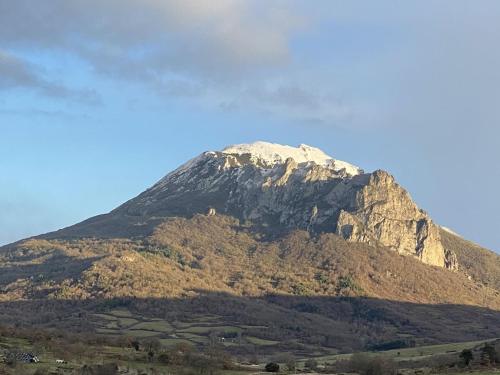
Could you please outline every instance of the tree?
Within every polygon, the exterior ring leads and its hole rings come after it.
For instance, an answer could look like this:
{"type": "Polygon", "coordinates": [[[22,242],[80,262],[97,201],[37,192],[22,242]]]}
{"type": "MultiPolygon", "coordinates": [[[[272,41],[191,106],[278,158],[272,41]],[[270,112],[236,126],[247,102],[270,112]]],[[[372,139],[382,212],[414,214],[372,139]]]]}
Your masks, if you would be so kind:
{"type": "Polygon", "coordinates": [[[166,352],[162,357],[161,362],[168,363],[174,365],[181,365],[187,362],[192,355],[194,350],[190,344],[186,343],[178,343],[171,349],[166,352]]]}
{"type": "Polygon", "coordinates": [[[351,356],[349,363],[349,367],[351,371],[356,372],[362,375],[391,375],[396,374],[396,365],[392,359],[380,356],[374,357],[368,355],[363,353],[356,353],[351,356]]]}
{"type": "Polygon", "coordinates": [[[481,363],[484,365],[488,365],[495,364],[498,360],[498,355],[496,351],[494,346],[487,342],[481,350],[481,363]]]}
{"type": "Polygon", "coordinates": [[[473,360],[473,354],[471,350],[469,349],[464,349],[459,356],[462,360],[465,365],[465,366],[469,366],[471,361],[473,360]]]}
{"type": "Polygon", "coordinates": [[[379,356],[372,359],[366,375],[394,375],[397,373],[397,369],[395,363],[392,359],[380,356],[379,356]]]}
{"type": "Polygon", "coordinates": [[[143,342],[143,346],[145,351],[147,352],[149,360],[152,361],[154,356],[161,348],[161,344],[159,340],[155,338],[151,338],[153,339],[148,339],[143,342]]]}
{"type": "Polygon", "coordinates": [[[288,371],[295,371],[296,369],[296,360],[294,356],[290,355],[288,355],[285,359],[285,365],[288,371]]]}
{"type": "Polygon", "coordinates": [[[197,369],[200,375],[207,374],[211,375],[214,374],[216,369],[217,369],[217,365],[216,360],[205,355],[192,355],[190,359],[190,364],[193,368],[197,369]]]}
{"type": "Polygon", "coordinates": [[[306,369],[313,371],[314,371],[318,368],[318,364],[316,360],[312,359],[308,359],[305,363],[304,365],[306,369]]]}
{"type": "Polygon", "coordinates": [[[370,358],[367,354],[363,353],[355,353],[350,357],[349,364],[349,368],[351,371],[356,372],[362,374],[366,373],[369,366],[371,360],[370,358]]]}
{"type": "Polygon", "coordinates": [[[152,339],[148,339],[143,342],[143,348],[144,346],[145,351],[149,352],[151,351],[155,352],[161,349],[161,342],[156,338],[150,338],[152,339]]]}
{"type": "Polygon", "coordinates": [[[135,340],[131,340],[129,344],[130,346],[131,347],[135,349],[135,351],[139,351],[140,349],[140,345],[139,341],[134,339],[135,340]]]}
{"type": "Polygon", "coordinates": [[[266,364],[265,368],[266,372],[271,372],[275,373],[279,372],[280,368],[279,364],[275,363],[276,362],[272,362],[267,364],[266,364]]]}

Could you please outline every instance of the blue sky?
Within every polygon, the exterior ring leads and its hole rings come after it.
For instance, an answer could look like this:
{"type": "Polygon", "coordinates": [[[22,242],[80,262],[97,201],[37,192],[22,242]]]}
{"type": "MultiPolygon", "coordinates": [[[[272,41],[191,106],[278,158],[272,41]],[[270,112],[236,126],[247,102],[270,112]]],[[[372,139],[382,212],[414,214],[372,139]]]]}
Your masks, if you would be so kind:
{"type": "Polygon", "coordinates": [[[370,171],[379,168],[389,170],[434,220],[485,246],[500,250],[500,203],[497,192],[500,181],[500,50],[497,46],[500,35],[500,3],[493,1],[273,1],[242,1],[76,0],[0,1],[0,245],[32,235],[57,229],[109,210],[145,189],[176,166],[205,150],[219,149],[229,144],[263,140],[292,145],[307,143],[370,171]]]}

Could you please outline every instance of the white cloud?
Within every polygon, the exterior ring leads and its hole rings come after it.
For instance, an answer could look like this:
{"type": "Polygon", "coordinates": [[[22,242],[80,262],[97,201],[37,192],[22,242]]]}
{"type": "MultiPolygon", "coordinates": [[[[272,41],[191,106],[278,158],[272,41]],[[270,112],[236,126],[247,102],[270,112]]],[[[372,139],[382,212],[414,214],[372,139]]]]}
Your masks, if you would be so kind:
{"type": "MultiPolygon", "coordinates": [[[[162,95],[172,98],[196,98],[200,104],[214,103],[218,106],[229,97],[230,101],[257,106],[256,111],[269,111],[284,114],[293,94],[287,89],[276,89],[266,95],[244,97],[255,90],[253,87],[272,81],[288,69],[293,59],[290,46],[293,35],[304,28],[307,21],[291,3],[283,1],[267,2],[235,0],[112,0],[104,2],[99,0],[41,0],[34,5],[30,0],[20,0],[15,2],[0,1],[0,48],[33,51],[54,51],[72,54],[88,64],[93,72],[117,80],[130,80],[149,85],[162,95]],[[273,103],[264,102],[271,98],[273,103]]],[[[28,74],[33,86],[42,86],[46,82],[39,79],[32,69],[25,67],[18,72],[28,74]]],[[[58,89],[63,91],[62,85],[53,85],[45,90],[45,94],[56,94],[58,89]]],[[[313,99],[315,94],[305,92],[306,88],[301,88],[304,98],[313,99]]],[[[299,86],[288,81],[285,86],[299,86]]]]}
{"type": "Polygon", "coordinates": [[[228,1],[202,1],[184,0],[170,1],[148,0],[113,0],[104,2],[96,0],[81,1],[45,0],[37,2],[35,7],[30,0],[21,0],[14,2],[0,2],[0,41],[7,45],[31,45],[41,48],[60,48],[69,49],[89,58],[96,67],[100,67],[99,54],[103,54],[103,63],[107,64],[107,59],[130,64],[134,62],[147,63],[146,69],[165,69],[183,72],[220,74],[256,66],[283,63],[289,56],[289,37],[292,30],[300,25],[300,19],[290,13],[287,7],[275,5],[263,7],[251,5],[255,3],[238,0],[228,1]]]}
{"type": "Polygon", "coordinates": [[[10,53],[0,50],[0,90],[23,88],[24,89],[33,89],[41,93],[50,97],[70,99],[77,100],[84,103],[90,104],[94,104],[98,102],[98,95],[92,90],[83,90],[71,89],[60,83],[51,81],[45,78],[40,74],[41,68],[33,65],[10,53]]]}

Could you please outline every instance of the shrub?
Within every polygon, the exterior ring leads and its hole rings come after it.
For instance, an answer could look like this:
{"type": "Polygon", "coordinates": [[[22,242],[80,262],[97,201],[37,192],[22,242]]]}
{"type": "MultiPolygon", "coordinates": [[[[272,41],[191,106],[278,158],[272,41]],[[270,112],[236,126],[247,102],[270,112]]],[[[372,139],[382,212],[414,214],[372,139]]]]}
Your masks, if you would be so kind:
{"type": "Polygon", "coordinates": [[[309,294],[309,291],[307,287],[302,283],[296,283],[298,284],[292,285],[292,292],[293,294],[301,296],[305,296],[309,294]]]}
{"type": "Polygon", "coordinates": [[[464,349],[461,353],[459,357],[462,359],[463,363],[465,366],[469,366],[470,363],[473,359],[473,354],[471,350],[469,349],[464,349]]]}
{"type": "Polygon", "coordinates": [[[494,346],[488,343],[487,342],[481,350],[481,363],[484,365],[489,365],[494,364],[498,362],[498,354],[494,346]]]}
{"type": "Polygon", "coordinates": [[[170,364],[171,361],[168,353],[164,352],[163,352],[159,354],[157,358],[158,362],[165,364],[170,364]]]}
{"type": "Polygon", "coordinates": [[[320,284],[326,284],[330,282],[328,275],[318,272],[320,273],[316,273],[315,278],[320,284]]]}
{"type": "Polygon", "coordinates": [[[134,340],[130,341],[130,347],[131,347],[135,349],[135,351],[139,351],[140,349],[140,342],[137,340],[134,340]]]}
{"type": "Polygon", "coordinates": [[[339,295],[344,295],[349,296],[352,294],[358,294],[362,292],[362,289],[356,282],[352,275],[348,275],[346,276],[342,276],[338,278],[336,286],[336,293],[339,295]]]}
{"type": "Polygon", "coordinates": [[[274,362],[270,362],[272,363],[268,363],[265,367],[266,372],[271,372],[275,373],[279,372],[280,368],[279,364],[278,364],[274,362]]]}
{"type": "Polygon", "coordinates": [[[285,361],[285,364],[288,371],[295,371],[296,367],[296,361],[295,357],[294,357],[290,355],[290,356],[287,357],[285,361]]]}

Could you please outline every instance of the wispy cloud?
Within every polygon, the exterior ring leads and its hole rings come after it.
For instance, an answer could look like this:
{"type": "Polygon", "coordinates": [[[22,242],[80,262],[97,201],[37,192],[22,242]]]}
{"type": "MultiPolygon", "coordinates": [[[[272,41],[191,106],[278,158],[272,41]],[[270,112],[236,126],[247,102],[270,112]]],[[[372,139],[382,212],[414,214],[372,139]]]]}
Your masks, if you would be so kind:
{"type": "MultiPolygon", "coordinates": [[[[311,20],[290,2],[278,1],[272,3],[252,2],[240,0],[203,1],[185,0],[113,0],[104,2],[96,0],[78,0],[69,2],[62,0],[40,1],[35,8],[29,0],[20,0],[13,3],[0,2],[0,47],[49,51],[62,51],[76,56],[88,65],[95,74],[119,81],[126,80],[148,85],[161,96],[168,98],[187,99],[219,109],[222,103],[232,103],[233,108],[251,105],[258,112],[266,112],[288,117],[310,117],[313,110],[315,117],[328,117],[343,112],[344,108],[335,108],[336,101],[329,100],[328,105],[332,110],[324,111],[325,99],[290,76],[282,83],[283,77],[294,63],[291,45],[294,35],[306,29],[311,20]]],[[[17,84],[35,88],[47,96],[64,97],[70,94],[68,88],[42,79],[18,59],[14,64],[17,71],[17,84]]],[[[79,91],[80,99],[91,99],[95,93],[79,91]]]]}
{"type": "Polygon", "coordinates": [[[82,90],[70,88],[62,84],[48,80],[38,73],[42,68],[33,65],[10,53],[0,50],[0,90],[17,89],[31,89],[50,97],[76,100],[83,103],[90,104],[95,104],[99,102],[98,94],[92,89],[82,90]]]}
{"type": "Polygon", "coordinates": [[[421,109],[440,90],[441,99],[446,106],[480,105],[485,95],[464,95],[462,99],[449,93],[491,90],[499,79],[494,73],[499,60],[495,43],[500,37],[495,16],[500,8],[493,1],[485,0],[481,7],[469,5],[466,1],[412,2],[397,4],[384,0],[369,5],[361,2],[321,1],[312,2],[279,0],[271,2],[238,0],[39,0],[34,7],[32,0],[0,1],[0,68],[0,88],[9,89],[15,87],[31,88],[47,96],[92,102],[99,97],[92,88],[83,90],[49,79],[40,73],[40,66],[30,65],[9,51],[60,52],[77,58],[99,78],[108,78],[119,84],[124,81],[145,85],[161,98],[187,100],[192,104],[227,110],[241,109],[294,119],[334,123],[365,129],[367,123],[380,127],[405,127],[403,120],[396,123],[402,108],[408,114],[421,109]],[[426,93],[424,85],[433,86],[432,93],[426,93]]]}

